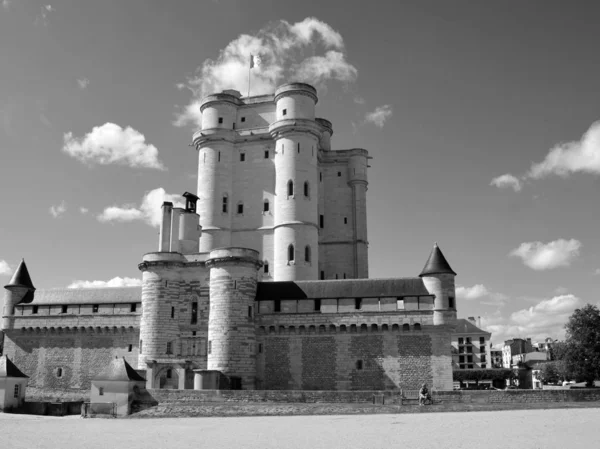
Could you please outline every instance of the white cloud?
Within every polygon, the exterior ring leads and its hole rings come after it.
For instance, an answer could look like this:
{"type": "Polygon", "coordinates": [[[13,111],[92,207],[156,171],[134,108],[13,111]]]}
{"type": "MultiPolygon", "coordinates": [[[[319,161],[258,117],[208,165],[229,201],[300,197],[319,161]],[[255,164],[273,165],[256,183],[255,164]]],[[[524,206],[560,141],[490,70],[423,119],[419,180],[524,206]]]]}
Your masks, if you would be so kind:
{"type": "Polygon", "coordinates": [[[479,303],[499,306],[504,305],[504,302],[508,300],[508,296],[497,292],[491,291],[482,284],[476,284],[471,287],[457,286],[456,293],[458,299],[471,300],[479,300],[479,303]]]}
{"type": "Polygon", "coordinates": [[[535,270],[545,270],[552,269],[563,266],[569,266],[572,262],[579,254],[582,243],[575,239],[566,240],[564,239],[559,239],[545,244],[541,242],[528,242],[522,243],[519,247],[510,252],[509,255],[521,258],[525,265],[535,270]]]}
{"type": "Polygon", "coordinates": [[[0,275],[8,275],[12,274],[12,270],[8,263],[4,260],[0,260],[0,275]]]}
{"type": "Polygon", "coordinates": [[[54,206],[54,205],[50,207],[49,211],[51,215],[55,218],[57,218],[66,212],[67,208],[66,202],[64,200],[58,205],[54,206]]]}
{"type": "Polygon", "coordinates": [[[115,278],[105,281],[94,280],[94,281],[77,280],[72,282],[67,288],[71,289],[86,288],[95,288],[118,287],[128,287],[141,286],[142,282],[141,279],[124,277],[126,278],[115,277],[115,278]]]}
{"type": "Polygon", "coordinates": [[[371,123],[375,125],[380,128],[382,128],[387,120],[391,117],[393,113],[391,105],[388,104],[376,107],[374,111],[367,113],[365,117],[365,123],[371,123]]]}
{"type": "Polygon", "coordinates": [[[50,5],[42,5],[44,6],[40,6],[40,14],[36,17],[35,22],[36,25],[39,24],[46,26],[48,25],[48,21],[47,20],[50,13],[56,11],[56,9],[50,5]]]}
{"type": "Polygon", "coordinates": [[[120,222],[143,221],[149,225],[155,227],[159,227],[162,217],[162,212],[161,207],[164,201],[172,201],[175,207],[184,207],[181,195],[167,194],[163,188],[157,188],[146,193],[143,198],[139,207],[129,204],[121,206],[114,206],[108,207],[96,218],[101,222],[120,222]]]}
{"type": "Polygon", "coordinates": [[[595,270],[594,274],[596,275],[600,275],[600,268],[599,268],[595,270]]]}
{"type": "Polygon", "coordinates": [[[11,1],[7,0],[3,0],[2,2],[2,6],[3,8],[8,10],[9,9],[11,5],[11,1]]]}
{"type": "Polygon", "coordinates": [[[84,77],[84,78],[77,79],[77,81],[79,88],[83,90],[86,89],[90,82],[90,80],[89,79],[84,77]]]}
{"type": "Polygon", "coordinates": [[[145,136],[136,130],[130,127],[124,129],[114,123],[105,123],[104,125],[94,128],[82,138],[75,138],[71,132],[64,134],[64,142],[63,151],[84,163],[105,165],[112,164],[126,165],[132,167],[150,168],[164,170],[162,162],[158,160],[158,149],[153,145],[145,143],[145,136]]]}
{"type": "Polygon", "coordinates": [[[200,124],[199,100],[205,95],[227,89],[235,89],[246,94],[248,90],[249,55],[260,55],[262,63],[260,67],[251,70],[251,95],[256,95],[272,93],[279,84],[286,80],[304,81],[319,86],[330,80],[346,83],[354,81],[357,76],[357,69],[347,61],[342,36],[329,25],[313,17],[308,17],[302,21],[292,24],[283,20],[271,23],[252,35],[242,34],[232,41],[221,51],[215,60],[207,59],[185,83],[178,83],[177,88],[181,90],[187,88],[193,93],[189,104],[179,110],[174,125],[200,124]]]}
{"type": "Polygon", "coordinates": [[[357,104],[361,105],[365,104],[366,100],[361,96],[358,95],[354,97],[354,102],[357,104]]]}
{"type": "Polygon", "coordinates": [[[84,207],[80,207],[79,209],[81,214],[87,214],[89,211],[90,210],[84,207]]]}
{"type": "Polygon", "coordinates": [[[510,338],[530,338],[534,341],[539,341],[547,337],[555,339],[563,339],[565,335],[564,325],[575,309],[584,306],[584,301],[571,294],[565,294],[542,300],[534,306],[516,311],[507,318],[499,316],[482,316],[482,327],[492,333],[492,340],[496,345],[510,338]]]}
{"type": "Polygon", "coordinates": [[[495,186],[499,188],[512,188],[516,193],[522,189],[522,184],[520,180],[516,177],[511,174],[505,174],[500,176],[493,179],[490,183],[490,185],[495,186]]]}
{"type": "Polygon", "coordinates": [[[593,123],[579,141],[575,141],[559,144],[550,150],[542,162],[533,164],[528,172],[527,176],[534,179],[539,179],[551,175],[557,175],[563,177],[579,172],[600,175],[600,121],[593,123]]]}

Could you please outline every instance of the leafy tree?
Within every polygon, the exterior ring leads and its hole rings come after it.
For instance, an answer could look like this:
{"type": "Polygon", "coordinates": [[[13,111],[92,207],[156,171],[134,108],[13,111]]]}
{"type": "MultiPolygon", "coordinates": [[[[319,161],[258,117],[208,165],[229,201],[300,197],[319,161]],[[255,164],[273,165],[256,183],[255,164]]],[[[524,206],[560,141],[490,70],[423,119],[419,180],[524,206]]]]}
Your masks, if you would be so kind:
{"type": "Polygon", "coordinates": [[[588,304],[580,309],[576,309],[565,326],[566,332],[566,339],[564,348],[558,348],[557,356],[568,366],[568,369],[577,381],[586,381],[586,386],[590,387],[594,385],[594,380],[600,379],[600,311],[596,305],[588,304]]]}
{"type": "Polygon", "coordinates": [[[540,368],[540,372],[538,378],[544,383],[557,383],[569,378],[565,368],[566,366],[564,361],[559,360],[555,360],[543,364],[540,368]]]}

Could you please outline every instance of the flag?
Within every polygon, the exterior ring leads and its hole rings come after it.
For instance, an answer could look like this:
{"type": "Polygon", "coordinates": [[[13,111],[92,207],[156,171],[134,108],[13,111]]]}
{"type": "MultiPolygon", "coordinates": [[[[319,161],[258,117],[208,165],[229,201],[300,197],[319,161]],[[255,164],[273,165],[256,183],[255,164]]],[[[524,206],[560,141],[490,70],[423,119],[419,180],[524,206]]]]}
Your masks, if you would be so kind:
{"type": "Polygon", "coordinates": [[[255,67],[260,67],[261,63],[262,63],[260,55],[250,55],[250,67],[251,69],[255,67]]]}

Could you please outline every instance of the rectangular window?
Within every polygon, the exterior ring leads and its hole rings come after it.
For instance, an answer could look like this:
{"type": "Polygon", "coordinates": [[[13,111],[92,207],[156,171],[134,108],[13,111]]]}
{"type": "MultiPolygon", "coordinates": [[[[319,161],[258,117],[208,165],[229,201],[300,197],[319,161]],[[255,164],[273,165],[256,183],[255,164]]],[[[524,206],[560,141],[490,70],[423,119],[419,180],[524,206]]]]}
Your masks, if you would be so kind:
{"type": "Polygon", "coordinates": [[[483,354],[480,357],[480,362],[482,363],[486,363],[486,356],[487,355],[483,354]]]}
{"type": "Polygon", "coordinates": [[[223,123],[223,117],[219,117],[218,119],[218,123],[221,124],[223,123]]]}
{"type": "Polygon", "coordinates": [[[248,306],[248,317],[251,318],[252,318],[252,306],[248,306]]]}
{"type": "Polygon", "coordinates": [[[342,176],[341,172],[338,171],[337,174],[338,177],[341,177],[342,176]]]}
{"type": "Polygon", "coordinates": [[[197,302],[193,302],[191,306],[191,324],[197,324],[198,312],[198,304],[197,302]]]}
{"type": "Polygon", "coordinates": [[[222,200],[222,211],[223,213],[227,213],[228,211],[228,197],[226,196],[224,196],[222,200]]]}
{"type": "Polygon", "coordinates": [[[471,364],[470,364],[468,365],[467,366],[468,369],[472,369],[475,367],[471,364]]]}
{"type": "Polygon", "coordinates": [[[270,207],[270,204],[268,200],[265,200],[263,203],[263,212],[268,212],[270,207]]]}
{"type": "Polygon", "coordinates": [[[166,354],[172,354],[172,342],[167,342],[166,347],[166,354]]]}
{"type": "Polygon", "coordinates": [[[464,353],[465,351],[465,347],[463,346],[459,346],[458,350],[459,354],[464,353]]]}
{"type": "Polygon", "coordinates": [[[459,363],[461,363],[461,364],[465,362],[465,358],[464,355],[460,355],[462,356],[459,356],[459,363]]]}
{"type": "Polygon", "coordinates": [[[322,213],[319,217],[319,224],[320,228],[324,228],[324,216],[322,213]]]}
{"type": "Polygon", "coordinates": [[[281,300],[275,300],[274,303],[274,312],[281,312],[281,300]]]}
{"type": "Polygon", "coordinates": [[[321,309],[321,301],[320,299],[316,299],[314,302],[314,311],[320,311],[321,309]]]}
{"type": "Polygon", "coordinates": [[[139,346],[139,351],[141,355],[143,352],[143,340],[140,339],[139,346]]]}
{"type": "Polygon", "coordinates": [[[487,367],[487,366],[484,362],[482,365],[481,363],[481,368],[484,369],[488,368],[487,367]]]}
{"type": "Polygon", "coordinates": [[[240,153],[240,161],[243,162],[245,161],[245,153],[240,153]]]}
{"type": "Polygon", "coordinates": [[[320,182],[322,182],[322,172],[319,173],[320,182]]]}
{"type": "Polygon", "coordinates": [[[348,222],[347,217],[344,217],[344,224],[347,224],[348,222]]]}
{"type": "Polygon", "coordinates": [[[35,305],[34,305],[32,309],[32,314],[38,314],[39,306],[35,305]]]}
{"type": "Polygon", "coordinates": [[[135,312],[137,311],[137,305],[136,303],[132,303],[130,307],[130,312],[134,313],[135,312]]]}
{"type": "Polygon", "coordinates": [[[467,337],[466,340],[466,344],[470,345],[471,343],[471,337],[467,337]]]}
{"type": "Polygon", "coordinates": [[[98,313],[99,309],[99,305],[98,304],[94,304],[92,308],[92,312],[94,313],[98,313]]]}
{"type": "Polygon", "coordinates": [[[326,272],[322,271],[320,273],[320,278],[321,280],[325,280],[325,273],[326,272]]]}
{"type": "Polygon", "coordinates": [[[405,310],[405,308],[404,299],[400,298],[397,298],[397,310],[405,310]]]}
{"type": "Polygon", "coordinates": [[[479,340],[480,345],[484,345],[485,343],[485,337],[480,337],[479,340]]]}
{"type": "Polygon", "coordinates": [[[237,213],[239,214],[243,214],[244,212],[244,205],[240,203],[239,205],[238,203],[237,209],[237,213]]]}
{"type": "Polygon", "coordinates": [[[133,348],[133,346],[134,345],[130,344],[128,346],[128,352],[132,352],[133,348]]]}
{"type": "Polygon", "coordinates": [[[465,366],[467,365],[461,364],[459,366],[460,369],[465,369],[465,366]]]}
{"type": "Polygon", "coordinates": [[[263,270],[265,274],[268,274],[269,272],[269,266],[268,262],[265,262],[263,266],[263,270]]]}
{"type": "Polygon", "coordinates": [[[67,305],[63,305],[62,308],[61,313],[65,314],[66,313],[68,312],[68,307],[67,305]]]}
{"type": "Polygon", "coordinates": [[[208,343],[208,354],[211,354],[212,350],[212,341],[209,340],[208,343]]]}
{"type": "Polygon", "coordinates": [[[104,388],[102,387],[100,387],[98,388],[99,396],[103,396],[104,394],[104,388]]]}
{"type": "Polygon", "coordinates": [[[458,343],[459,345],[463,345],[464,343],[464,339],[465,338],[462,337],[458,338],[458,343]]]}
{"type": "Polygon", "coordinates": [[[171,307],[171,318],[173,319],[175,316],[175,307],[171,307]]]}
{"type": "Polygon", "coordinates": [[[474,356],[470,355],[468,356],[467,357],[467,362],[472,363],[473,361],[473,357],[474,356]]]}
{"type": "Polygon", "coordinates": [[[14,386],[14,398],[19,398],[20,388],[20,384],[19,386],[18,384],[14,386]]]}
{"type": "Polygon", "coordinates": [[[356,310],[360,310],[361,308],[362,298],[355,298],[355,308],[356,310]]]}
{"type": "Polygon", "coordinates": [[[266,150],[264,152],[264,158],[267,159],[269,158],[269,152],[270,151],[266,150]]]}
{"type": "Polygon", "coordinates": [[[245,122],[246,118],[245,117],[241,117],[241,122],[245,122]]]}
{"type": "Polygon", "coordinates": [[[453,297],[449,297],[449,308],[454,309],[455,307],[455,298],[453,297]]]}
{"type": "Polygon", "coordinates": [[[485,346],[480,346],[480,353],[486,353],[486,349],[485,346]]]}
{"type": "Polygon", "coordinates": [[[473,351],[473,350],[472,346],[466,346],[467,352],[468,353],[472,353],[473,351]]]}
{"type": "Polygon", "coordinates": [[[282,111],[282,115],[285,116],[287,115],[287,109],[283,109],[282,111]]]}
{"type": "Polygon", "coordinates": [[[259,343],[258,348],[258,352],[261,353],[263,352],[263,347],[262,343],[259,343]]]}

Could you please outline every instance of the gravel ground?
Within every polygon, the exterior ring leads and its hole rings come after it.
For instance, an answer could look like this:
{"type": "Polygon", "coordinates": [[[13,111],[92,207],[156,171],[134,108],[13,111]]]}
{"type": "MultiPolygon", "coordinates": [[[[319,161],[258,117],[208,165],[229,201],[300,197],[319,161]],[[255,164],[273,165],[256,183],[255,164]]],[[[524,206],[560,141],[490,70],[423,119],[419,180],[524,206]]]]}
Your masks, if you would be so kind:
{"type": "Polygon", "coordinates": [[[517,447],[521,449],[568,449],[600,447],[599,408],[582,408],[576,409],[523,410],[498,411],[363,415],[295,416],[153,419],[82,419],[78,417],[66,417],[62,418],[25,415],[0,414],[0,448],[62,448],[66,447],[148,449],[196,447],[214,449],[258,449],[281,448],[290,449],[407,447],[413,449],[427,448],[478,449],[517,447]]]}

